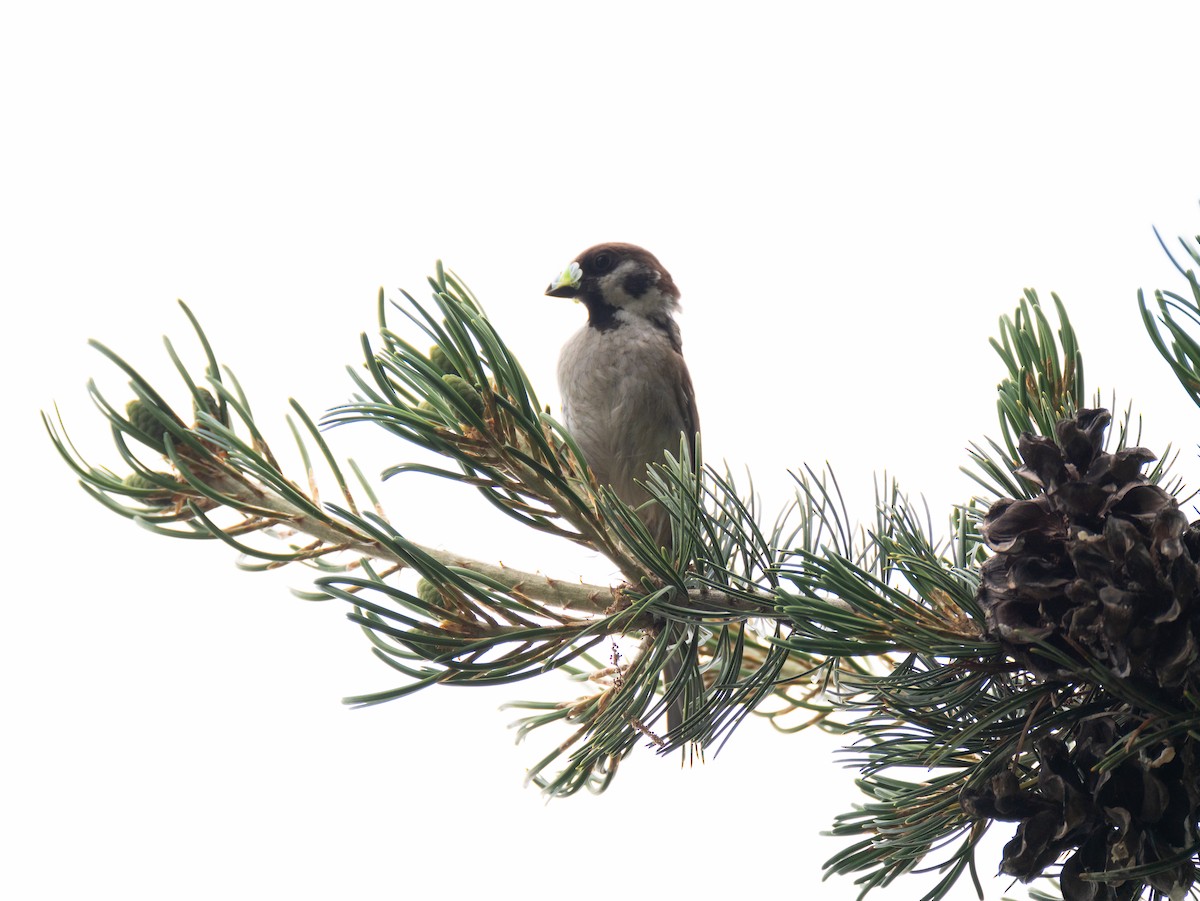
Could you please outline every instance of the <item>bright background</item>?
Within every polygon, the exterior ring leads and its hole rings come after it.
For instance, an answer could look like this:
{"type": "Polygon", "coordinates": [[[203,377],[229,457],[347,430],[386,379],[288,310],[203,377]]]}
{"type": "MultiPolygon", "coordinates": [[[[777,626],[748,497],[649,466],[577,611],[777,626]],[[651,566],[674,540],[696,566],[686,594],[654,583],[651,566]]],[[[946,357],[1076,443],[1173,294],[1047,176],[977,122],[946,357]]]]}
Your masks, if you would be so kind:
{"type": "MultiPolygon", "coordinates": [[[[239,574],[227,548],[157,539],[86,499],[41,433],[35,412],[58,401],[74,438],[94,461],[117,464],[83,388],[93,374],[116,402],[128,396],[120,378],[83,342],[98,336],[166,385],[173,376],[158,337],[167,332],[198,361],[174,298],[186,298],[243,382],[278,449],[290,442],[281,416],[291,395],[315,414],[346,398],[360,331],[372,329],[377,286],[425,294],[424,277],[440,257],[473,287],[551,405],[557,406],[553,361],[583,310],[542,296],[544,284],[582,249],[600,240],[631,240],[655,251],[683,290],[685,347],[699,396],[708,459],[751,468],[769,510],[788,498],[787,469],[832,462],[857,516],[869,517],[873,475],[885,469],[928,500],[938,523],[973,487],[959,469],[967,443],[995,433],[994,388],[1003,370],[986,342],[1026,286],[1066,299],[1085,351],[1089,384],[1146,414],[1145,445],[1183,447],[1179,472],[1200,485],[1193,443],[1200,417],[1157,358],[1138,319],[1135,290],[1183,285],[1154,241],[1200,228],[1200,132],[1194,87],[1200,4],[988,4],[792,3],[63,4],[10,4],[0,16],[0,283],[10,507],[4,526],[10,562],[0,649],[3,711],[0,895],[8,898],[291,899],[505,896],[581,899],[735,893],[854,898],[848,879],[820,883],[820,863],[842,845],[818,833],[859,797],[823,735],[782,736],[753,721],[702,767],[637,753],[607,794],[546,804],[521,778],[544,746],[514,747],[502,702],[546,690],[568,698],[574,687],[435,690],[383,707],[350,712],[338,698],[396,684],[340,607],[292,599],[306,573],[239,574]]],[[[417,540],[569,578],[602,565],[529,537],[445,485],[399,480],[383,493],[395,522],[417,540]]],[[[376,471],[411,454],[363,428],[336,434],[336,446],[376,471]]],[[[990,879],[1011,828],[1002,825],[980,863],[988,899],[1001,898],[1009,880],[990,879]]],[[[919,882],[901,882],[890,897],[917,898],[919,882]]]]}

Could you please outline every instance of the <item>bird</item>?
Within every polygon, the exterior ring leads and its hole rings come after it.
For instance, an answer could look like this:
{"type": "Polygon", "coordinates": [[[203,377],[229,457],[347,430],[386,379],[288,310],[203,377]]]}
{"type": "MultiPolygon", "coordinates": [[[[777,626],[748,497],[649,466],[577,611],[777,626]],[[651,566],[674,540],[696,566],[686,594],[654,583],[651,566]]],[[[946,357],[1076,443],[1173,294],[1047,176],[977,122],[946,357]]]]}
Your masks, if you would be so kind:
{"type": "Polygon", "coordinates": [[[659,547],[671,548],[670,516],[646,492],[647,464],[664,462],[664,450],[678,456],[682,436],[694,462],[699,419],[691,376],[682,354],[681,332],[673,315],[679,308],[679,292],[669,273],[651,252],[630,243],[604,243],[585,250],[546,289],[547,296],[573,298],[587,307],[588,321],[562,348],[557,369],[564,422],[599,484],[609,485],[620,499],[636,510],[659,547]]]}
{"type": "MultiPolygon", "coordinates": [[[[585,250],[548,285],[546,295],[574,299],[587,308],[588,322],[564,344],[556,367],[565,427],[575,441],[598,484],[610,486],[618,498],[635,510],[658,546],[670,552],[673,542],[670,515],[645,489],[649,463],[663,463],[665,451],[678,456],[683,441],[695,466],[699,418],[692,380],[682,353],[681,331],[673,315],[679,310],[680,293],[668,271],[653,254],[636,244],[603,242],[585,250]]],[[[669,686],[682,667],[682,655],[677,648],[664,664],[664,679],[669,686]]],[[[669,735],[683,720],[683,701],[677,697],[666,713],[669,735]]]]}

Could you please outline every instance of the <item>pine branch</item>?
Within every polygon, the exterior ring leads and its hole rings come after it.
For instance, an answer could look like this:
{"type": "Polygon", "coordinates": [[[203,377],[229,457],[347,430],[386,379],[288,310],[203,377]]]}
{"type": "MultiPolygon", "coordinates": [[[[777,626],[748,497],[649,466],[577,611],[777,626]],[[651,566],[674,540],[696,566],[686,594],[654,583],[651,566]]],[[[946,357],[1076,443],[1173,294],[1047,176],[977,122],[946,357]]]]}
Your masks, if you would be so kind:
{"type": "Polygon", "coordinates": [[[942,899],[959,877],[973,871],[978,840],[994,820],[1017,821],[1017,833],[1005,849],[1001,870],[1028,882],[1065,857],[1060,881],[1066,898],[1176,897],[1194,882],[1198,828],[1195,675],[1200,669],[1200,590],[1196,567],[1200,546],[1182,517],[1164,462],[1143,473],[1155,455],[1137,446],[1128,410],[1109,452],[1107,411],[1083,409],[1082,357],[1060,301],[1057,331],[1029,291],[1013,317],[1001,320],[1001,339],[993,343],[1009,371],[999,387],[1001,440],[972,446],[977,480],[997,499],[988,508],[972,502],[955,512],[950,539],[941,543],[896,489],[884,493],[875,530],[850,542],[838,528],[834,544],[796,555],[780,572],[795,591],[784,607],[796,627],[784,643],[802,653],[890,658],[892,666],[838,674],[836,698],[843,709],[856,712],[851,760],[870,801],[838,819],[832,834],[860,838],[825,864],[833,873],[854,874],[865,892],[922,866],[944,873],[924,899],[942,899]]]}
{"type": "Polygon", "coordinates": [[[348,698],[348,704],[376,704],[439,683],[486,684],[532,678],[554,669],[591,682],[594,693],[524,720],[518,734],[564,720],[575,735],[535,767],[533,780],[555,795],[606,785],[621,758],[642,742],[660,750],[717,745],[765,698],[777,697],[776,720],[798,707],[827,727],[832,705],[794,687],[827,663],[774,644],[786,617],[778,608],[776,572],[786,516],[765,534],[757,524],[756,500],[742,500],[731,478],[668,455],[649,473],[649,491],[672,513],[676,552],[668,557],[652,541],[638,516],[592,477],[571,438],[541,407],[523,371],[466,288],[438,266],[431,307],[408,298],[394,308],[436,344],[425,354],[389,327],[385,300],[380,294],[380,347],[364,339],[365,375],[352,371],[360,395],[325,418],[328,427],[368,422],[440,456],[455,468],[402,463],[383,475],[419,472],[473,486],[504,514],[528,526],[608,556],[626,578],[621,585],[593,585],[516,570],[416,543],[395,528],[353,463],[349,466],[368,502],[361,504],[315,421],[293,400],[288,424],[300,450],[303,479],[286,475],[230,369],[220,366],[208,340],[187,307],[207,362],[201,378],[192,377],[168,341],[167,347],[194,407],[191,416],[180,415],[126,360],[97,342],[93,345],[126,375],[135,398],[121,411],[90,385],[129,477],[87,463],[74,449],[61,423],[44,416],[50,436],[89,494],[119,514],[166,536],[220,540],[236,550],[244,569],[259,570],[300,563],[318,571],[313,589],[300,597],[345,600],[379,658],[405,679],[395,688],[348,698]],[[671,699],[682,700],[686,720],[676,734],[659,734],[657,724],[671,699]],[[631,658],[614,657],[615,642],[633,642],[631,658]],[[320,482],[332,480],[338,502],[322,499],[320,482]],[[415,591],[400,578],[406,570],[420,577],[415,591]],[[685,663],[667,674],[668,662],[679,656],[685,663]]]}
{"type": "MultiPolygon", "coordinates": [[[[1155,291],[1156,314],[1151,309],[1142,291],[1138,290],[1138,302],[1146,329],[1154,345],[1193,401],[1200,406],[1200,283],[1194,269],[1184,267],[1171,252],[1156,229],[1155,234],[1168,257],[1187,282],[1190,296],[1168,291],[1155,291]]],[[[1181,238],[1179,242],[1187,258],[1200,268],[1200,234],[1192,244],[1181,238]]]]}
{"type": "MultiPolygon", "coordinates": [[[[303,479],[286,476],[236,380],[219,361],[189,310],[207,365],[196,379],[167,342],[192,410],[184,416],[116,353],[94,345],[128,377],[133,398],[121,411],[89,385],[127,475],[90,465],[76,452],[59,420],[43,417],[50,436],[91,497],[160,535],[223,541],[253,570],[300,563],[318,572],[309,599],[341,599],[400,685],[346,700],[369,706],[438,684],[480,685],[521,681],[555,670],[587,686],[583,695],[555,702],[514,702],[519,739],[552,725],[568,730],[529,771],[529,780],[554,796],[603,790],[637,744],[658,750],[719,748],[752,711],[788,732],[814,725],[856,736],[847,753],[868,801],[835,821],[832,833],[855,840],[825,864],[869,890],[923,868],[943,874],[924,899],[940,900],[965,873],[975,882],[978,842],[995,820],[1017,823],[1000,870],[1026,882],[1057,871],[1064,899],[1179,899],[1195,883],[1200,820],[1200,532],[1179,510],[1182,485],[1168,474],[1173,455],[1141,449],[1130,407],[1113,430],[1099,399],[1087,409],[1082,354],[1062,302],[1054,296],[1057,328],[1030,290],[992,342],[1007,372],[998,389],[999,437],[970,445],[971,474],[987,494],[951,511],[949,537],[936,540],[930,517],[884,477],[869,529],[853,525],[832,471],[798,473],[794,502],[770,522],[732,475],[690,459],[687,443],[649,469],[645,487],[671,517],[672,551],[657,546],[636,513],[593,477],[571,436],[542,406],[522,368],[466,286],[438,265],[431,303],[379,301],[379,340],[363,339],[364,367],[350,371],[359,394],[324,418],[324,427],[369,423],[439,457],[439,465],[402,463],[382,474],[420,473],[468,485],[517,524],[604,554],[623,575],[621,585],[592,585],[512,569],[415,543],[386,516],[369,481],[337,461],[317,423],[294,401],[288,422],[302,457],[303,479]],[[661,732],[665,710],[678,703],[686,714],[679,728],[661,732]],[[414,330],[433,345],[425,352],[403,334],[414,330]],[[403,329],[386,321],[393,308],[403,315],[403,329]],[[321,497],[331,480],[336,503],[321,497]]],[[[1200,285],[1179,263],[1192,297],[1157,291],[1155,310],[1138,294],[1150,337],[1190,395],[1200,405],[1200,285]]]]}

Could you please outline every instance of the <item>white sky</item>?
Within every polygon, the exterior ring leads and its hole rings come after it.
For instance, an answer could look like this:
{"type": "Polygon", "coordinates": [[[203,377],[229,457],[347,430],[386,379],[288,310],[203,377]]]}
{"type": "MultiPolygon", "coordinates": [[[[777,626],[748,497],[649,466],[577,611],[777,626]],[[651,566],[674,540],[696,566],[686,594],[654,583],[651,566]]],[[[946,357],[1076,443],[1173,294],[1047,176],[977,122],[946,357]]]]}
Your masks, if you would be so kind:
{"type": "MultiPolygon", "coordinates": [[[[424,277],[440,257],[473,287],[549,402],[557,408],[553,361],[583,310],[542,296],[544,284],[583,248],[602,239],[639,242],[660,256],[684,294],[683,338],[699,396],[707,458],[751,468],[771,510],[786,500],[786,469],[832,461],[858,515],[868,516],[872,475],[885,469],[930,501],[937,522],[972,486],[958,470],[967,443],[995,433],[994,387],[1003,372],[986,342],[1026,286],[1065,298],[1084,348],[1089,383],[1146,414],[1145,444],[1183,446],[1180,472],[1196,485],[1196,411],[1158,360],[1138,320],[1135,290],[1182,285],[1152,238],[1200,231],[1200,129],[1194,104],[1199,4],[1011,3],[990,17],[971,4],[562,4],[202,4],[185,13],[162,4],[24,4],[1,13],[0,287],[9,315],[3,362],[12,452],[6,542],[14,562],[0,636],[0,682],[6,716],[0,896],[27,899],[389,898],[492,894],[584,899],[712,892],[854,898],[849,880],[820,881],[820,863],[842,845],[818,833],[859,798],[822,735],[781,736],[754,721],[702,768],[636,754],[607,794],[549,804],[520,780],[543,746],[514,747],[502,703],[539,689],[435,690],[384,707],[349,712],[338,698],[396,684],[340,607],[293,600],[305,574],[241,575],[226,548],[160,540],[108,514],[79,491],[41,433],[35,411],[59,401],[73,436],[96,462],[117,463],[83,390],[91,374],[120,402],[123,382],[83,342],[97,336],[165,383],[172,375],[158,336],[189,346],[177,296],[191,304],[280,448],[290,441],[281,418],[289,395],[315,413],[346,398],[360,331],[372,329],[377,286],[425,294],[424,277]]],[[[445,486],[403,481],[384,490],[394,520],[417,540],[570,578],[599,564],[529,537],[445,486]]],[[[336,447],[377,470],[410,454],[364,429],[337,434],[336,447]]],[[[1011,828],[1001,824],[979,866],[986,879],[1011,828]]],[[[915,881],[880,895],[917,898],[915,881]]],[[[989,880],[987,899],[1001,898],[1008,880],[989,880]]]]}

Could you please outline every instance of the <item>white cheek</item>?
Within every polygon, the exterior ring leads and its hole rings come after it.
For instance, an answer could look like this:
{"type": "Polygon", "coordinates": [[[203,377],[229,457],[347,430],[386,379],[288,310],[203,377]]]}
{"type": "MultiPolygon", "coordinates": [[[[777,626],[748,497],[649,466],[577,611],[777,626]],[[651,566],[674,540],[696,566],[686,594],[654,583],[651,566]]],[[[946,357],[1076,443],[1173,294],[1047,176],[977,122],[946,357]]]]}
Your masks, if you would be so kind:
{"type": "Polygon", "coordinates": [[[674,298],[662,293],[656,286],[652,286],[638,299],[629,298],[624,305],[625,309],[643,316],[649,316],[653,314],[669,313],[676,305],[674,298]]]}
{"type": "Polygon", "coordinates": [[[628,308],[638,302],[625,292],[624,283],[627,277],[633,274],[636,269],[636,264],[631,261],[625,261],[599,280],[599,284],[604,297],[616,307],[628,308]]]}
{"type": "Polygon", "coordinates": [[[673,305],[673,298],[666,297],[654,284],[640,296],[636,298],[628,294],[623,287],[627,277],[636,273],[639,269],[638,264],[632,261],[626,261],[598,281],[604,296],[616,307],[635,313],[646,315],[668,309],[673,305]]]}

